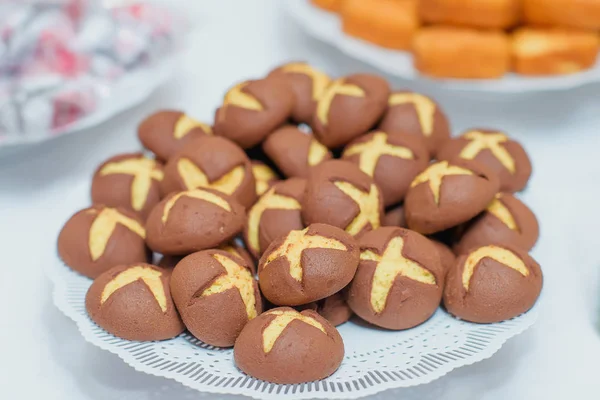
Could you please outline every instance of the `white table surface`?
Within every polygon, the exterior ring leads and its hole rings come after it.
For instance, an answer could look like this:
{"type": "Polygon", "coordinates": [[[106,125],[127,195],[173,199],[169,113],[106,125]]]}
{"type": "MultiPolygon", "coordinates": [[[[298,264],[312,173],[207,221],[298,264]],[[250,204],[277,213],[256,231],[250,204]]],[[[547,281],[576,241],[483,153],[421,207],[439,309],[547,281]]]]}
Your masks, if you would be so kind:
{"type": "MultiPolygon", "coordinates": [[[[74,324],[52,305],[50,284],[42,272],[43,263],[54,262],[56,235],[62,224],[78,207],[70,199],[73,184],[89,177],[100,162],[115,153],[139,149],[135,134],[136,124],[150,111],[163,107],[180,107],[209,122],[226,88],[234,81],[262,75],[277,64],[290,60],[307,60],[335,75],[373,70],[304,35],[283,13],[276,1],[222,1],[178,1],[198,27],[190,36],[190,47],[181,60],[181,66],[175,77],[146,103],[94,129],[59,139],[0,160],[0,247],[4,255],[1,264],[5,274],[0,280],[0,300],[3,305],[0,334],[0,398],[89,399],[182,399],[202,396],[173,381],[137,373],[115,356],[90,345],[80,337],[74,324]]],[[[522,197],[536,212],[541,222],[542,238],[533,253],[545,272],[543,304],[538,325],[510,341],[491,359],[455,371],[427,386],[385,392],[373,398],[386,399],[579,399],[600,399],[600,336],[594,327],[599,301],[600,240],[597,233],[600,186],[600,85],[564,92],[497,97],[427,90],[445,106],[456,132],[471,126],[501,127],[520,139],[532,156],[535,170],[529,189],[522,197]]],[[[418,84],[392,81],[396,87],[420,88],[418,84]]]]}

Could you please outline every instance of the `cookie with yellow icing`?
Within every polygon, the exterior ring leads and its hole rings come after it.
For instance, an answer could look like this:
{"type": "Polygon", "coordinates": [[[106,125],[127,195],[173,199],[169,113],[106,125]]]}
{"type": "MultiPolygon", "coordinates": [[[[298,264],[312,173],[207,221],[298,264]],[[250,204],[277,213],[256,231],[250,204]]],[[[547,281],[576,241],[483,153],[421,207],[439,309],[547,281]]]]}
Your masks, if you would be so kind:
{"type": "Polygon", "coordinates": [[[171,193],[198,188],[210,188],[231,196],[238,200],[243,206],[248,207],[256,201],[256,191],[255,180],[250,161],[243,150],[230,140],[220,137],[205,137],[195,141],[171,157],[164,169],[164,179],[161,185],[161,190],[164,196],[171,193]]]}
{"type": "Polygon", "coordinates": [[[250,266],[241,258],[221,250],[207,250],[194,253],[182,259],[174,269],[171,278],[171,287],[173,299],[187,329],[197,338],[208,344],[221,347],[232,347],[245,324],[259,315],[262,311],[261,298],[257,283],[253,276],[250,266]]]}
{"type": "Polygon", "coordinates": [[[264,79],[247,81],[236,84],[226,94],[222,105],[215,111],[214,134],[228,138],[246,149],[250,148],[260,143],[271,133],[285,122],[291,115],[295,102],[294,93],[286,80],[281,77],[271,77],[264,79]]]}
{"type": "Polygon", "coordinates": [[[87,313],[93,321],[108,332],[123,339],[139,341],[152,341],[169,339],[178,335],[183,332],[185,328],[173,303],[169,286],[170,273],[166,270],[152,265],[141,263],[113,267],[96,278],[88,290],[85,301],[87,313]]]}
{"type": "Polygon", "coordinates": [[[339,227],[354,236],[358,236],[363,233],[377,228],[381,225],[381,219],[383,215],[383,197],[379,188],[371,177],[360,170],[358,166],[348,161],[336,160],[330,160],[314,168],[307,182],[307,186],[302,205],[302,214],[305,224],[322,223],[339,227]]]}
{"type": "Polygon", "coordinates": [[[341,290],[351,281],[358,265],[359,248],[355,240],[349,234],[338,228],[329,225],[319,224],[313,224],[303,230],[294,230],[272,242],[260,259],[258,272],[261,291],[267,300],[276,305],[286,305],[293,306],[305,304],[325,298],[341,290]]]}
{"type": "Polygon", "coordinates": [[[135,214],[122,208],[111,208],[100,205],[96,205],[82,210],[76,213],[66,222],[59,235],[57,244],[59,256],[67,266],[84,275],[93,278],[117,265],[149,262],[150,254],[145,244],[146,232],[143,221],[135,214]]]}
{"type": "Polygon", "coordinates": [[[257,260],[273,241],[293,230],[299,230],[304,228],[301,215],[301,202],[305,192],[306,180],[298,178],[292,178],[287,180],[279,182],[260,197],[247,213],[247,220],[244,229],[244,240],[248,249],[257,260]]]}
{"type": "Polygon", "coordinates": [[[502,131],[487,129],[471,129],[454,139],[447,141],[437,154],[438,160],[451,160],[459,158],[465,160],[474,160],[486,165],[498,175],[500,182],[500,191],[515,192],[524,189],[532,173],[532,166],[529,157],[520,143],[510,137],[502,131]]]}
{"type": "Polygon", "coordinates": [[[319,99],[311,126],[315,136],[318,140],[330,149],[334,149],[344,145],[373,128],[386,110],[388,97],[390,90],[389,83],[379,76],[367,74],[356,74],[337,79],[331,82],[319,99]]]}
{"type": "Polygon", "coordinates": [[[474,217],[484,210],[494,197],[499,187],[499,182],[495,173],[487,166],[477,162],[457,159],[451,162],[441,161],[432,164],[415,178],[411,184],[404,203],[406,220],[409,228],[423,234],[430,234],[443,231],[463,223],[474,217]]]}
{"type": "Polygon", "coordinates": [[[408,91],[396,91],[391,93],[388,99],[387,109],[384,116],[379,124],[378,129],[391,134],[396,133],[403,133],[413,135],[422,138],[425,143],[431,158],[433,158],[440,147],[444,142],[450,138],[450,123],[444,111],[439,104],[429,97],[420,93],[408,91]]]}
{"type": "Polygon", "coordinates": [[[140,153],[128,153],[112,157],[102,164],[96,171],[92,179],[91,196],[93,204],[101,204],[111,207],[121,207],[135,212],[145,219],[153,208],[161,199],[160,186],[164,176],[162,164],[155,160],[146,157],[140,153]]]}
{"type": "Polygon", "coordinates": [[[444,292],[444,304],[447,310],[456,317],[472,322],[483,323],[494,323],[513,318],[529,310],[535,303],[541,292],[543,279],[542,272],[538,263],[524,251],[507,245],[489,245],[476,248],[459,257],[454,267],[447,273],[446,286],[444,292]]]}
{"type": "Polygon", "coordinates": [[[267,311],[251,321],[245,326],[235,343],[234,352],[234,359],[237,367],[245,373],[253,377],[264,381],[281,384],[291,384],[309,382],[323,379],[335,372],[339,368],[344,356],[344,344],[338,331],[324,318],[314,311],[308,310],[300,312],[288,307],[281,307],[267,311]]]}
{"type": "Polygon", "coordinates": [[[333,157],[331,152],[312,135],[301,131],[297,127],[288,125],[281,128],[272,133],[265,141],[262,146],[263,150],[269,158],[285,176],[289,178],[294,177],[307,178],[312,168],[333,157]]]}
{"type": "Polygon", "coordinates": [[[358,316],[375,325],[389,329],[399,330],[411,328],[425,322],[437,309],[441,301],[444,284],[444,271],[436,249],[429,239],[415,232],[402,228],[384,227],[365,234],[360,240],[360,263],[356,274],[348,290],[347,302],[350,307],[358,316]]]}
{"type": "Polygon", "coordinates": [[[535,244],[539,236],[539,227],[537,219],[534,214],[526,205],[513,195],[508,193],[498,193],[483,213],[467,224],[459,241],[455,244],[454,249],[458,254],[462,254],[473,248],[485,245],[497,243],[512,245],[522,249],[528,252],[535,244]]]}
{"type": "Polygon", "coordinates": [[[328,75],[323,72],[304,62],[290,62],[279,67],[269,73],[269,77],[282,77],[287,80],[293,91],[295,96],[295,103],[292,111],[291,118],[296,122],[310,124],[315,111],[317,102],[331,81],[328,75]]]}
{"type": "Polygon", "coordinates": [[[385,207],[401,202],[404,198],[413,179],[429,165],[429,154],[422,139],[409,134],[401,133],[389,134],[383,131],[374,131],[351,142],[345,147],[342,158],[359,166],[361,170],[372,178],[381,190],[385,207]]]}
{"type": "Polygon", "coordinates": [[[146,222],[147,244],[154,251],[166,255],[186,255],[193,252],[216,247],[230,240],[241,232],[245,219],[244,208],[232,197],[212,189],[203,189],[200,188],[172,194],[160,202],[152,211],[146,222]]]}
{"type": "Polygon", "coordinates": [[[201,122],[190,116],[180,111],[170,110],[162,110],[152,114],[143,120],[138,127],[138,138],[145,148],[154,153],[159,160],[167,161],[174,153],[180,150],[195,139],[212,135],[212,128],[208,124],[201,122]]]}

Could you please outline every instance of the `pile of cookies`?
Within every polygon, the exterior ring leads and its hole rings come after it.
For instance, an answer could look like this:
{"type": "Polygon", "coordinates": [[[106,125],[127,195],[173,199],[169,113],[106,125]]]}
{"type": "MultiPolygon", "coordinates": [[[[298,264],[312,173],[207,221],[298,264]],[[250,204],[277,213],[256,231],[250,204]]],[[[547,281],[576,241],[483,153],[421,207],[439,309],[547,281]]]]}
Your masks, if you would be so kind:
{"type": "Polygon", "coordinates": [[[499,78],[511,71],[519,74],[533,76],[570,74],[591,68],[595,64],[600,45],[600,2],[596,0],[500,0],[493,1],[463,0],[310,0],[316,5],[327,10],[339,13],[343,31],[349,35],[388,48],[412,52],[415,68],[423,74],[433,77],[471,79],[499,78]]]}
{"type": "Polygon", "coordinates": [[[300,383],[325,378],[338,368],[344,356],[344,343],[335,326],[343,324],[354,314],[376,327],[398,330],[413,328],[429,319],[442,303],[453,316],[478,323],[492,323],[512,318],[532,308],[542,288],[542,275],[538,264],[527,254],[538,238],[538,224],[532,211],[512,194],[525,188],[531,174],[531,161],[521,145],[499,130],[473,129],[451,139],[449,121],[439,104],[423,94],[391,90],[384,78],[363,73],[334,79],[305,63],[290,63],[274,69],[266,78],[238,83],[228,90],[211,126],[178,111],[158,111],[139,124],[139,138],[147,152],[114,156],[99,166],[91,181],[92,206],[76,213],[66,223],[58,238],[58,253],[66,265],[93,280],[85,301],[90,318],[110,333],[129,340],[165,340],[187,330],[198,339],[213,346],[234,347],[235,362],[242,371],[257,378],[276,383],[300,383]]]}

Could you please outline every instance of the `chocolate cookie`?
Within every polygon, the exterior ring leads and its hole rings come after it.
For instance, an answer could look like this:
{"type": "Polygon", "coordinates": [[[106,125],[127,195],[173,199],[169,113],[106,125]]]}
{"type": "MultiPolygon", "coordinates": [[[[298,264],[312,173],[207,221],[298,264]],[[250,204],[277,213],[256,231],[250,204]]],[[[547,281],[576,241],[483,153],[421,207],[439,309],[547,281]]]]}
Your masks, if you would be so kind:
{"type": "Polygon", "coordinates": [[[436,155],[439,160],[453,160],[457,158],[468,160],[475,160],[486,165],[498,175],[500,182],[500,191],[509,192],[521,191],[526,185],[532,173],[532,166],[528,155],[519,143],[511,139],[504,133],[499,131],[483,129],[474,129],[466,132],[459,137],[446,142],[436,155]]]}
{"type": "Polygon", "coordinates": [[[306,185],[306,180],[298,178],[293,178],[276,184],[264,194],[248,212],[248,216],[244,231],[244,239],[248,249],[255,258],[259,258],[269,245],[275,240],[293,230],[300,230],[304,228],[301,215],[301,203],[306,185]]]}
{"type": "Polygon", "coordinates": [[[98,168],[93,176],[91,192],[93,204],[101,204],[111,207],[122,207],[137,212],[144,220],[153,208],[161,199],[159,185],[164,176],[162,166],[159,162],[145,157],[140,153],[131,153],[118,155],[109,159],[98,168]]]}
{"type": "Polygon", "coordinates": [[[300,313],[288,307],[280,307],[264,313],[248,323],[244,328],[236,341],[234,349],[234,357],[237,367],[245,373],[258,379],[279,384],[290,384],[308,382],[323,379],[335,372],[342,362],[344,355],[344,345],[340,334],[328,321],[312,310],[306,310],[300,313]]]}
{"type": "Polygon", "coordinates": [[[431,158],[433,158],[438,150],[446,140],[450,139],[450,128],[448,120],[444,112],[439,105],[432,99],[422,94],[408,91],[399,91],[391,94],[388,99],[388,107],[382,120],[379,125],[379,129],[390,134],[397,133],[404,133],[414,135],[418,137],[423,138],[431,158]]]}
{"type": "Polygon", "coordinates": [[[296,127],[288,125],[278,129],[269,136],[262,145],[264,151],[282,173],[288,178],[293,177],[307,178],[310,169],[324,161],[332,158],[332,154],[325,146],[315,139],[313,135],[305,133],[296,127]]]}
{"type": "Polygon", "coordinates": [[[268,77],[282,77],[286,79],[294,93],[295,97],[295,104],[292,111],[291,117],[296,122],[310,124],[315,111],[317,102],[331,81],[328,75],[318,70],[304,62],[291,62],[277,68],[270,73],[268,77]]]}
{"type": "Polygon", "coordinates": [[[241,204],[246,207],[252,206],[256,199],[256,191],[255,180],[250,162],[243,150],[230,140],[220,137],[205,137],[195,141],[171,157],[164,170],[165,175],[161,186],[161,190],[164,196],[170,193],[199,188],[210,188],[234,197],[241,204]]]}
{"type": "Polygon", "coordinates": [[[216,247],[223,243],[228,241],[241,232],[245,219],[245,213],[243,207],[233,198],[215,190],[209,189],[195,189],[188,191],[175,193],[162,200],[152,211],[146,223],[147,243],[151,249],[162,254],[175,255],[185,255],[197,251],[216,247]]]}
{"type": "Polygon", "coordinates": [[[352,280],[359,261],[359,249],[355,240],[348,234],[339,228],[322,224],[314,224],[303,230],[296,230],[272,242],[261,258],[259,264],[259,282],[262,293],[270,302],[276,305],[288,305],[292,306],[305,304],[325,298],[341,290],[352,280]]]}
{"type": "Polygon", "coordinates": [[[206,250],[189,255],[179,262],[173,271],[171,279],[171,288],[173,299],[187,329],[197,338],[210,345],[222,347],[228,347],[233,346],[244,325],[262,312],[261,298],[257,283],[253,276],[249,266],[240,258],[221,250],[206,250]]]}
{"type": "Polygon", "coordinates": [[[59,255],[65,264],[74,270],[90,278],[94,278],[116,265],[149,262],[150,254],[145,244],[146,231],[140,218],[133,213],[123,209],[109,208],[101,205],[97,205],[82,210],[73,215],[66,223],[59,234],[57,246],[59,255]]]}
{"type": "Polygon", "coordinates": [[[102,328],[114,335],[127,340],[144,341],[150,341],[170,339],[182,333],[185,328],[172,301],[169,285],[170,275],[167,271],[149,264],[140,263],[136,264],[116,266],[106,271],[96,278],[88,290],[86,297],[86,309],[91,319],[102,328]]]}
{"type": "Polygon", "coordinates": [[[518,199],[509,193],[498,193],[494,199],[487,207],[485,211],[468,224],[459,241],[454,248],[457,253],[462,254],[473,248],[496,243],[512,245],[527,251],[534,246],[539,236],[539,227],[536,217],[528,207],[518,199]]]}
{"type": "Polygon", "coordinates": [[[382,226],[387,226],[407,228],[406,220],[405,215],[404,208],[402,204],[400,204],[387,209],[383,218],[382,219],[382,226]]]}
{"type": "Polygon", "coordinates": [[[441,266],[443,267],[444,275],[453,267],[456,262],[456,256],[452,250],[445,244],[439,241],[430,238],[431,243],[435,246],[437,250],[440,257],[441,266]]]}
{"type": "Polygon", "coordinates": [[[377,186],[371,178],[363,172],[355,165],[346,161],[332,160],[324,163],[313,169],[311,175],[307,181],[307,187],[302,204],[302,216],[306,225],[314,223],[324,223],[342,228],[352,235],[356,236],[368,231],[379,227],[383,213],[383,199],[377,186]]]}
{"type": "Polygon", "coordinates": [[[313,118],[312,127],[316,138],[326,146],[333,149],[344,145],[374,127],[385,111],[387,104],[387,99],[390,92],[389,84],[379,76],[367,74],[356,74],[335,80],[327,87],[317,103],[316,113],[313,118]]]}
{"type": "Polygon", "coordinates": [[[467,221],[483,211],[498,191],[499,183],[496,175],[485,166],[476,162],[457,159],[453,162],[441,161],[431,165],[414,179],[408,192],[404,203],[406,220],[409,228],[424,234],[435,233],[450,228],[467,221]]]}
{"type": "Polygon", "coordinates": [[[286,121],[291,114],[295,101],[293,92],[285,78],[271,77],[265,79],[242,82],[230,89],[225,96],[223,105],[217,109],[215,116],[214,131],[216,135],[227,137],[235,142],[245,149],[252,147],[260,143],[272,132],[286,121]]]}
{"type": "Polygon", "coordinates": [[[358,165],[361,170],[372,178],[381,190],[385,206],[395,204],[403,200],[413,179],[429,165],[429,155],[422,139],[417,137],[402,133],[390,134],[380,131],[374,131],[355,140],[347,145],[342,155],[343,159],[358,165]]]}
{"type": "Polygon", "coordinates": [[[271,168],[261,161],[256,160],[252,160],[251,163],[252,167],[252,171],[255,179],[256,185],[256,192],[258,196],[263,195],[273,184],[279,180],[279,177],[271,168]]]}
{"type": "Polygon", "coordinates": [[[295,307],[298,311],[309,310],[315,311],[320,315],[327,320],[334,326],[338,326],[348,321],[353,313],[348,305],[342,292],[339,292],[318,301],[295,307]]]}
{"type": "Polygon", "coordinates": [[[444,272],[436,248],[429,239],[415,232],[402,228],[384,227],[365,234],[360,240],[361,260],[356,274],[349,288],[347,300],[349,306],[360,317],[373,324],[384,328],[398,330],[411,328],[424,322],[433,315],[441,301],[444,284],[444,272]]]}
{"type": "Polygon", "coordinates": [[[448,273],[444,293],[444,304],[447,310],[456,317],[469,321],[479,323],[494,323],[513,318],[529,310],[535,303],[541,291],[543,278],[541,269],[537,262],[526,253],[516,248],[503,245],[490,245],[473,249],[468,253],[460,256],[455,265],[448,273]]]}
{"type": "Polygon", "coordinates": [[[198,121],[180,111],[163,110],[155,113],[146,118],[138,127],[138,137],[143,146],[154,153],[158,159],[165,161],[169,159],[173,154],[180,150],[195,139],[212,135],[212,128],[208,125],[198,121]]]}

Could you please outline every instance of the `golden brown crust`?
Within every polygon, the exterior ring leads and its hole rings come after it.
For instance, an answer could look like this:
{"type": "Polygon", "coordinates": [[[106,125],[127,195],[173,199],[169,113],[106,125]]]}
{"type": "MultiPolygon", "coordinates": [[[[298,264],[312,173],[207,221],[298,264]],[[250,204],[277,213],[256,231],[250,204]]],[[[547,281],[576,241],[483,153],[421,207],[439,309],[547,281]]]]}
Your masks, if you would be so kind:
{"type": "Polygon", "coordinates": [[[449,78],[472,79],[499,78],[509,71],[510,63],[510,44],[508,36],[502,31],[481,31],[473,29],[442,26],[425,27],[418,31],[414,38],[413,47],[415,68],[423,74],[433,77],[449,78]]]}
{"type": "Polygon", "coordinates": [[[512,27],[520,20],[521,12],[521,0],[419,0],[419,13],[424,22],[430,24],[443,24],[463,26],[488,29],[503,29],[512,27]]]}
{"type": "Polygon", "coordinates": [[[600,46],[600,37],[594,32],[589,32],[556,28],[551,29],[535,28],[521,28],[513,33],[511,46],[513,68],[515,72],[525,75],[556,75],[576,73],[589,68],[595,64],[600,46]]]}

